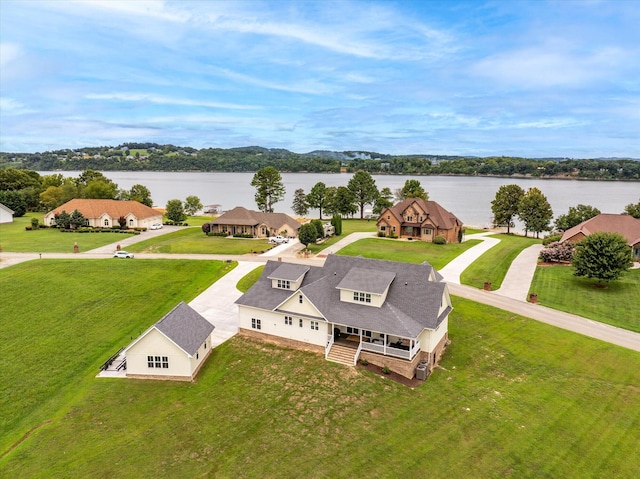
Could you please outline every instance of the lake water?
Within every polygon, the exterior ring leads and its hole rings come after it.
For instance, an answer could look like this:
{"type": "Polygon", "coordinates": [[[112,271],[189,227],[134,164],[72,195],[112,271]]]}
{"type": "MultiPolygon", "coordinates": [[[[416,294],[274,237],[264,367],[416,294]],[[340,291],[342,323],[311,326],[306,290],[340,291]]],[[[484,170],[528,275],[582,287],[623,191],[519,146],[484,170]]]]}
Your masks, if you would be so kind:
{"type": "MultiPolygon", "coordinates": [[[[418,179],[429,195],[429,199],[436,201],[460,218],[466,226],[482,227],[491,225],[491,203],[500,185],[517,184],[525,190],[532,187],[538,187],[547,198],[556,216],[567,213],[569,207],[584,204],[596,207],[604,213],[621,213],[627,204],[637,202],[640,197],[640,182],[618,182],[474,177],[373,175],[379,190],[387,186],[393,191],[402,187],[407,179],[418,179]]],[[[104,172],[105,176],[113,180],[121,189],[129,189],[135,184],[142,184],[150,190],[154,204],[163,208],[170,199],[184,200],[189,195],[198,196],[203,204],[220,204],[223,210],[229,210],[236,206],[243,206],[250,209],[258,209],[254,199],[255,189],[250,184],[254,173],[184,172],[104,172]]],[[[276,211],[292,214],[291,206],[295,189],[302,188],[307,194],[317,182],[322,181],[328,186],[346,186],[353,174],[281,173],[286,190],[285,199],[274,206],[276,211]]],[[[56,172],[76,178],[81,172],[56,172]]],[[[50,174],[55,172],[39,172],[43,174],[50,174]]]]}

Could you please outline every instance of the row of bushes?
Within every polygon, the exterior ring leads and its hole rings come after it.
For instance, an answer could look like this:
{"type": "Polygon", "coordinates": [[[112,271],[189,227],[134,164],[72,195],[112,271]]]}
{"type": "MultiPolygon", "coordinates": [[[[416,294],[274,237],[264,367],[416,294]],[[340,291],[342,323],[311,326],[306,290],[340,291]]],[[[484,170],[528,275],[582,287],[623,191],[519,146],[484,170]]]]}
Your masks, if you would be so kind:
{"type": "MultiPolygon", "coordinates": [[[[381,231],[380,230],[377,234],[378,237],[386,237],[391,239],[395,239],[398,237],[394,232],[390,231],[388,235],[381,231]]],[[[442,236],[437,236],[432,240],[433,244],[435,244],[442,245],[447,243],[446,238],[442,236]]],[[[408,240],[412,240],[411,236],[410,238],[409,236],[408,240]]]]}
{"type": "Polygon", "coordinates": [[[115,233],[135,235],[139,235],[142,231],[139,229],[122,230],[118,229],[102,229],[82,228],[77,229],[61,229],[58,231],[63,232],[78,233],[115,233]]]}
{"type": "Polygon", "coordinates": [[[176,222],[169,220],[165,220],[163,224],[171,226],[171,225],[176,226],[188,226],[190,225],[186,222],[176,222]]]}

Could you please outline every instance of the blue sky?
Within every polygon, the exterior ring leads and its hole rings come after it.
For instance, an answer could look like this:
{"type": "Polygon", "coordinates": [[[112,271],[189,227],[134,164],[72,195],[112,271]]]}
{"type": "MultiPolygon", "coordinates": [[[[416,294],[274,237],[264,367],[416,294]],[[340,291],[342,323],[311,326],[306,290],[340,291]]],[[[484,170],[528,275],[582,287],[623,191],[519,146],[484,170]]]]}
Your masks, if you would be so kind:
{"type": "Polygon", "coordinates": [[[588,1],[350,1],[125,1],[1,1],[0,13],[0,151],[28,152],[147,141],[199,148],[258,145],[304,152],[318,149],[375,151],[389,154],[514,155],[534,157],[640,157],[640,0],[588,1]]]}

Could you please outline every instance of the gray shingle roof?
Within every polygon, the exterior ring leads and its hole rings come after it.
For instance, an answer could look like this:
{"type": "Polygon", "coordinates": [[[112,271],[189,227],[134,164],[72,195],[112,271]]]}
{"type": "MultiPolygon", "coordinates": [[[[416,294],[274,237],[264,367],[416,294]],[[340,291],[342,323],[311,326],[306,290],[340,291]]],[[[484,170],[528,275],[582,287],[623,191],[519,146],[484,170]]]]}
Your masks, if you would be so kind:
{"type": "Polygon", "coordinates": [[[335,288],[340,289],[344,289],[354,291],[359,291],[377,294],[383,294],[396,276],[395,272],[389,271],[384,271],[373,269],[367,269],[355,267],[347,272],[335,288]]]}
{"type": "MultiPolygon", "coordinates": [[[[429,281],[429,277],[434,268],[427,263],[413,264],[366,259],[366,258],[329,255],[323,267],[311,267],[305,276],[299,291],[303,293],[321,313],[327,321],[343,325],[406,337],[415,337],[425,328],[434,329],[445,319],[449,309],[439,314],[442,300],[446,287],[446,283],[429,281]],[[340,291],[336,288],[353,269],[370,271],[370,276],[378,275],[387,279],[393,273],[385,303],[380,307],[344,302],[340,302],[340,291]]],[[[262,276],[236,303],[261,309],[274,310],[287,299],[298,292],[277,289],[271,287],[271,280],[267,278],[283,263],[269,261],[266,266],[262,276]]]]}
{"type": "Polygon", "coordinates": [[[197,312],[184,302],[181,302],[154,325],[160,331],[187,353],[192,356],[196,353],[198,349],[214,329],[214,326],[197,312]]]}
{"type": "Polygon", "coordinates": [[[281,263],[281,265],[274,270],[268,277],[268,279],[278,279],[283,280],[298,281],[303,275],[309,271],[310,267],[306,265],[287,263],[281,263]]]}
{"type": "Polygon", "coordinates": [[[214,225],[228,225],[255,226],[260,224],[264,224],[271,228],[279,228],[285,225],[297,234],[300,224],[293,218],[283,213],[266,213],[247,209],[243,207],[236,207],[231,210],[223,214],[208,224],[214,225]]]}

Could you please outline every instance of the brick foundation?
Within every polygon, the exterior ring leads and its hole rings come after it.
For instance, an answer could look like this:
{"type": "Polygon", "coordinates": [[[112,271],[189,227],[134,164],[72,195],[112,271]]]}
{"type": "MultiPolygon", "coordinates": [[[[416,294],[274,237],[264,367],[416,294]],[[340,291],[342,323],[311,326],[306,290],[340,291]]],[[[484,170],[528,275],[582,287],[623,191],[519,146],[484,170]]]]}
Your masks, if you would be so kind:
{"type": "Polygon", "coordinates": [[[295,340],[280,337],[259,332],[255,330],[240,328],[239,330],[239,334],[245,337],[250,338],[288,348],[318,353],[324,356],[325,348],[321,346],[305,343],[295,340]]]}

